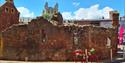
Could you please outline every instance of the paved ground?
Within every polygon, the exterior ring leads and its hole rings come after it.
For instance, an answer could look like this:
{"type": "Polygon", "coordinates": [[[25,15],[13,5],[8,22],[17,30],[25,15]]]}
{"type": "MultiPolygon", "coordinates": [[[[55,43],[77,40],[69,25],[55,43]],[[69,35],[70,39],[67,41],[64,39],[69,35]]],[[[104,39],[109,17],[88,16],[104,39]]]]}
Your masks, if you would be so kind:
{"type": "MultiPolygon", "coordinates": [[[[30,62],[18,61],[8,61],[0,60],[0,63],[82,63],[80,62],[30,62]]],[[[102,62],[87,62],[89,63],[104,63],[102,62]]],[[[86,63],[86,62],[82,62],[85,63],[86,63]]]]}

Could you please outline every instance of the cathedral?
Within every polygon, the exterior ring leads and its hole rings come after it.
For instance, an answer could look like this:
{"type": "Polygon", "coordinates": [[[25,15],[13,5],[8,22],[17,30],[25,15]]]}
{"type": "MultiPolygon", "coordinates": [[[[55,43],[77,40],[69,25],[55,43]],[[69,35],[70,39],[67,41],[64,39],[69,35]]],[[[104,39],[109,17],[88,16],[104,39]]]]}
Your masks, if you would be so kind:
{"type": "Polygon", "coordinates": [[[58,3],[55,3],[57,4],[53,7],[55,8],[49,7],[48,6],[48,2],[46,2],[44,8],[43,13],[43,17],[48,19],[49,21],[51,19],[54,14],[58,13],[58,3]]]}
{"type": "Polygon", "coordinates": [[[59,25],[63,23],[63,18],[61,14],[58,10],[58,3],[55,4],[54,8],[50,7],[48,7],[48,2],[46,2],[44,8],[42,15],[42,16],[50,22],[54,24],[55,25],[59,25]]]}

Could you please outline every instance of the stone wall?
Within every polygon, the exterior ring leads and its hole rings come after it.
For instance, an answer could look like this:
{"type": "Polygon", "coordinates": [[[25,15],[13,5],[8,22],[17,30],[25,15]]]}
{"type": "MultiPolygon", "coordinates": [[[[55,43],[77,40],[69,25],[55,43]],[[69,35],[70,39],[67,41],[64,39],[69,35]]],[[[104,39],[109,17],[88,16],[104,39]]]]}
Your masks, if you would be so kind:
{"type": "Polygon", "coordinates": [[[50,22],[45,19],[41,18],[43,17],[39,17],[35,19],[34,19],[27,25],[14,25],[10,28],[9,28],[5,31],[2,33],[3,41],[4,45],[3,43],[3,58],[8,59],[24,60],[27,56],[29,60],[39,60],[48,61],[52,61],[56,60],[57,61],[72,60],[74,56],[72,54],[73,51],[79,48],[80,49],[84,50],[87,49],[95,48],[96,52],[96,53],[100,59],[109,59],[110,54],[109,52],[109,48],[106,47],[107,42],[107,38],[108,36],[111,40],[111,45],[113,49],[113,53],[115,56],[116,50],[117,41],[116,36],[116,31],[113,29],[108,29],[100,27],[86,26],[82,27],[74,26],[65,26],[59,25],[61,26],[55,26],[50,23],[50,22]],[[78,38],[78,42],[75,42],[74,38],[75,36],[78,38]],[[75,34],[76,32],[76,36],[75,34]]]}

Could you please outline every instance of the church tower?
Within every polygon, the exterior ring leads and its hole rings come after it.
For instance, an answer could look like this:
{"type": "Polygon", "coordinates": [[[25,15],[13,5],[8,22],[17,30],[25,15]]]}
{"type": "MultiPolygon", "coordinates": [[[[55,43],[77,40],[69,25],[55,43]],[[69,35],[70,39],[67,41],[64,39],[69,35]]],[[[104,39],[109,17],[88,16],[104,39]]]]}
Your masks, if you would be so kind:
{"type": "Polygon", "coordinates": [[[112,26],[115,28],[119,26],[119,12],[115,10],[116,11],[110,11],[110,18],[112,21],[112,26]]]}
{"type": "Polygon", "coordinates": [[[48,12],[48,2],[46,2],[44,7],[46,12],[47,10],[48,12]]]}
{"type": "Polygon", "coordinates": [[[54,13],[58,13],[58,3],[56,3],[54,7],[54,13]]]}

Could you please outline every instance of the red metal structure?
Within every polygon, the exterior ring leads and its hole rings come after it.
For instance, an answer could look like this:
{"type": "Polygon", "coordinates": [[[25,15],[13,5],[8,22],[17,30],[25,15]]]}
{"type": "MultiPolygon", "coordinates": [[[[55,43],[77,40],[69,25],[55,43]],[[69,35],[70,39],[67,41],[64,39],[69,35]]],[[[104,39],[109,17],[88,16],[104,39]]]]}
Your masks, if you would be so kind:
{"type": "Polygon", "coordinates": [[[80,49],[77,50],[76,49],[73,53],[74,56],[75,54],[74,60],[75,62],[79,61],[77,62],[81,61],[83,63],[92,62],[90,63],[94,62],[98,63],[99,60],[96,54],[91,54],[91,53],[87,51],[87,54],[85,53],[86,52],[80,49]]]}
{"type": "Polygon", "coordinates": [[[86,62],[85,52],[83,50],[79,49],[77,51],[76,49],[73,53],[73,55],[75,55],[74,61],[76,62],[77,61],[86,62]]]}

